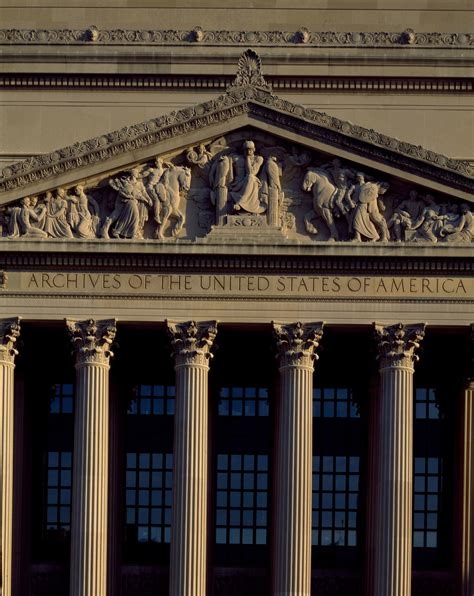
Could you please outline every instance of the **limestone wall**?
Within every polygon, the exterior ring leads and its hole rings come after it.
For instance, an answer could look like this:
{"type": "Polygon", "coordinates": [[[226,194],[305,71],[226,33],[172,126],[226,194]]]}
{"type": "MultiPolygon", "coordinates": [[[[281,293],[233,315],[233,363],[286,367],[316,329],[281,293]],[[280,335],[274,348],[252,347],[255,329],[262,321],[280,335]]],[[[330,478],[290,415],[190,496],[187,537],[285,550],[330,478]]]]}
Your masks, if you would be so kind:
{"type": "MultiPolygon", "coordinates": [[[[207,44],[145,46],[59,46],[47,44],[0,44],[3,56],[0,101],[0,166],[32,154],[45,152],[215,96],[225,88],[215,77],[220,75],[227,80],[233,75],[238,55],[248,46],[232,47],[207,44]],[[205,83],[195,84],[205,76],[205,83]]],[[[291,45],[278,47],[255,46],[263,60],[265,74],[274,81],[276,93],[286,98],[459,159],[474,160],[474,59],[474,45],[433,48],[399,47],[377,48],[359,47],[319,48],[291,45]]],[[[313,31],[398,32],[411,28],[418,32],[474,32],[474,11],[471,0],[301,0],[296,6],[288,0],[241,0],[230,7],[218,0],[185,1],[181,0],[69,0],[0,0],[0,24],[5,29],[84,29],[94,25],[99,29],[154,29],[191,30],[198,25],[205,30],[273,30],[296,31],[304,27],[313,31]]]]}

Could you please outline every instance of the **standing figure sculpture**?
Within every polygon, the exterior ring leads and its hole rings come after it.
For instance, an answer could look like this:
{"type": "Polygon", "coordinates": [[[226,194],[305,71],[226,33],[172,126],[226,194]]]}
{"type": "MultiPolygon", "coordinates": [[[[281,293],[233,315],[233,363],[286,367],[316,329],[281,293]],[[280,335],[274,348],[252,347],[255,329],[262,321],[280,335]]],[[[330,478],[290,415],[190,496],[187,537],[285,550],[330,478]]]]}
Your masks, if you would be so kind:
{"type": "Polygon", "coordinates": [[[164,163],[160,157],[157,157],[155,161],[155,166],[148,168],[142,172],[142,176],[145,181],[144,186],[149,197],[151,198],[153,207],[153,216],[156,223],[161,224],[161,218],[162,200],[159,193],[159,185],[166,167],[172,167],[172,163],[164,163]]]}
{"type": "Polygon", "coordinates": [[[148,209],[151,204],[151,200],[146,193],[140,175],[140,168],[133,168],[128,175],[120,178],[113,178],[109,180],[109,184],[117,193],[114,209],[110,215],[106,217],[101,232],[102,238],[109,238],[109,230],[113,224],[111,233],[114,238],[123,238],[138,239],[143,238],[143,228],[148,216],[148,209]]]}
{"type": "Polygon", "coordinates": [[[165,227],[171,217],[176,220],[171,232],[172,236],[175,237],[179,234],[183,227],[185,222],[185,214],[180,208],[181,194],[189,191],[191,183],[191,170],[187,167],[168,164],[168,167],[161,176],[159,182],[154,188],[154,217],[157,227],[155,234],[156,238],[163,239],[165,227]]]}
{"type": "Polygon", "coordinates": [[[99,214],[100,212],[98,203],[93,197],[86,194],[82,185],[77,185],[75,189],[75,195],[68,196],[68,200],[70,201],[69,222],[72,228],[80,238],[89,239],[96,238],[98,225],[100,218],[99,214]]]}
{"type": "Polygon", "coordinates": [[[216,225],[223,225],[227,214],[228,187],[231,170],[231,158],[226,155],[219,155],[212,163],[209,175],[209,181],[211,190],[210,195],[210,199],[213,206],[215,206],[216,212],[216,225]]]}
{"type": "Polygon", "coordinates": [[[359,187],[357,193],[357,204],[352,216],[352,228],[355,241],[361,241],[363,237],[371,241],[381,240],[382,241],[389,241],[389,232],[387,223],[384,217],[379,211],[384,208],[379,202],[378,197],[386,192],[390,186],[386,183],[382,182],[363,182],[359,187]]]}
{"type": "Polygon", "coordinates": [[[235,212],[243,211],[254,214],[261,214],[265,212],[266,206],[262,205],[260,201],[260,194],[261,182],[257,176],[263,164],[264,158],[255,154],[255,144],[249,140],[243,144],[244,155],[233,155],[231,163],[233,170],[231,176],[231,182],[229,186],[229,192],[234,204],[233,208],[235,212]]]}
{"type": "Polygon", "coordinates": [[[267,224],[276,228],[280,223],[280,205],[282,196],[281,181],[281,176],[282,172],[276,156],[270,155],[266,160],[263,168],[262,175],[263,184],[262,185],[262,196],[267,206],[267,224]]]}

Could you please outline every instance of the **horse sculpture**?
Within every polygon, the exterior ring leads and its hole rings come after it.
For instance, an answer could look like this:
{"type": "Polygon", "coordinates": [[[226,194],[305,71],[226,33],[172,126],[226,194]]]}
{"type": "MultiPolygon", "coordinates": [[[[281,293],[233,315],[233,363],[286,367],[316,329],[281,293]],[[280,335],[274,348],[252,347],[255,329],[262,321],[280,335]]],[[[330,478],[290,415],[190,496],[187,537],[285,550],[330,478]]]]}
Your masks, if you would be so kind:
{"type": "Polygon", "coordinates": [[[179,209],[181,192],[188,192],[190,188],[191,178],[191,172],[190,168],[179,166],[171,166],[164,171],[158,183],[154,188],[153,197],[154,199],[153,204],[154,218],[158,226],[155,233],[156,238],[163,239],[165,226],[170,218],[174,218],[176,221],[171,231],[172,236],[176,237],[180,232],[184,225],[185,221],[185,214],[179,209]]]}
{"type": "Polygon", "coordinates": [[[313,196],[313,209],[304,215],[304,219],[306,230],[312,234],[318,234],[318,230],[311,220],[319,216],[323,219],[329,230],[330,240],[339,240],[339,236],[337,228],[334,221],[333,208],[333,202],[335,194],[338,190],[331,178],[329,173],[323,169],[313,167],[308,169],[304,177],[302,185],[303,190],[307,192],[312,192],[313,196]]]}

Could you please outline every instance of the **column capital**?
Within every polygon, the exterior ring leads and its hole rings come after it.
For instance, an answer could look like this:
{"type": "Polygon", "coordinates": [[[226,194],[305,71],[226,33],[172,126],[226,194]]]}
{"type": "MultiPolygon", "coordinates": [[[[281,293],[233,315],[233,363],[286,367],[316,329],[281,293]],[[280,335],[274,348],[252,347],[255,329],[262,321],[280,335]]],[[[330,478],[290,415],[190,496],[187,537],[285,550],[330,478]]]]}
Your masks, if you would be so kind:
{"type": "Polygon", "coordinates": [[[289,366],[301,366],[313,369],[313,361],[318,359],[316,352],[323,334],[324,322],[303,324],[299,322],[287,324],[276,322],[272,322],[274,335],[276,340],[277,356],[281,368],[289,366]]]}
{"type": "Polygon", "coordinates": [[[378,357],[380,361],[380,369],[395,367],[406,367],[413,370],[415,362],[419,360],[416,350],[420,347],[420,343],[424,337],[426,325],[425,323],[406,325],[399,323],[393,325],[385,326],[374,323],[374,328],[378,351],[378,357]]]}
{"type": "Polygon", "coordinates": [[[15,356],[19,353],[15,347],[16,342],[20,334],[20,317],[14,317],[16,318],[0,319],[0,363],[14,364],[15,356]]]}
{"type": "Polygon", "coordinates": [[[66,319],[66,324],[70,334],[76,360],[76,367],[88,364],[95,364],[109,366],[110,358],[114,355],[110,348],[113,342],[116,334],[116,319],[96,321],[92,319],[81,321],[66,319]]]}
{"type": "Polygon", "coordinates": [[[166,320],[167,328],[171,343],[176,365],[198,365],[207,366],[208,360],[213,356],[211,351],[217,332],[217,327],[218,321],[208,321],[200,322],[190,321],[182,323],[166,320]]]}

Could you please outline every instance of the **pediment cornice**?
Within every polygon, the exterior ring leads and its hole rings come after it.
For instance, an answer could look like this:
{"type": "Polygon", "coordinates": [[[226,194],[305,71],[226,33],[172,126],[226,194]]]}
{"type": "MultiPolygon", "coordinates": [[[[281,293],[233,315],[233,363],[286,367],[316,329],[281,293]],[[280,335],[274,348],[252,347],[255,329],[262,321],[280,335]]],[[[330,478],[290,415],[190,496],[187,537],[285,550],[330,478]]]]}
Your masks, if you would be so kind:
{"type": "Polygon", "coordinates": [[[263,251],[273,246],[308,245],[310,251],[318,250],[318,242],[331,243],[350,242],[350,246],[376,242],[385,247],[393,242],[405,255],[427,243],[449,253],[448,245],[471,245],[474,238],[474,169],[470,163],[459,161],[277,97],[264,77],[260,57],[250,48],[239,59],[236,77],[225,93],[214,99],[4,168],[0,180],[0,221],[2,237],[16,242],[20,251],[24,241],[38,243],[48,252],[51,242],[68,240],[63,250],[82,251],[106,252],[138,249],[138,253],[157,250],[183,250],[192,245],[193,250],[225,252],[230,247],[260,246],[263,251]]]}
{"type": "Polygon", "coordinates": [[[356,156],[367,159],[379,164],[387,163],[394,168],[461,191],[466,195],[474,192],[474,167],[468,162],[456,160],[430,150],[339,119],[325,113],[293,103],[274,95],[264,80],[244,79],[238,74],[235,82],[225,93],[209,101],[182,109],[141,123],[118,130],[7,166],[0,172],[0,203],[4,204],[32,192],[48,190],[48,179],[52,188],[57,187],[59,176],[62,184],[76,181],[87,176],[90,168],[103,167],[104,172],[114,167],[114,160],[122,156],[129,156],[129,164],[140,153],[140,158],[156,155],[162,142],[174,139],[178,147],[185,147],[187,135],[199,133],[205,138],[214,125],[225,123],[230,131],[233,122],[240,127],[256,122],[267,124],[300,135],[303,142],[305,138],[317,139],[329,147],[346,151],[356,156]]]}

